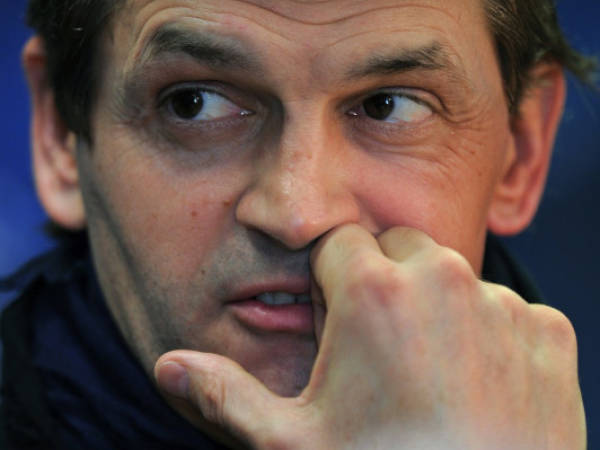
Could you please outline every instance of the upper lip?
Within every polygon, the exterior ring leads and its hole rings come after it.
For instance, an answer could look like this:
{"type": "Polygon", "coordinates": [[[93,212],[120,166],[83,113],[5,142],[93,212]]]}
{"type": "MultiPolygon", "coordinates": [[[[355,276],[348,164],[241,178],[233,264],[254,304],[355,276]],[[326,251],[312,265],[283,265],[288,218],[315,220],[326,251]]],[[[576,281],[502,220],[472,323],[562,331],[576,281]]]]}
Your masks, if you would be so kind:
{"type": "Polygon", "coordinates": [[[232,294],[229,298],[228,303],[237,302],[254,298],[259,295],[266,292],[284,292],[295,295],[310,293],[310,279],[303,277],[289,277],[283,279],[273,280],[269,280],[241,285],[234,289],[232,294]]]}

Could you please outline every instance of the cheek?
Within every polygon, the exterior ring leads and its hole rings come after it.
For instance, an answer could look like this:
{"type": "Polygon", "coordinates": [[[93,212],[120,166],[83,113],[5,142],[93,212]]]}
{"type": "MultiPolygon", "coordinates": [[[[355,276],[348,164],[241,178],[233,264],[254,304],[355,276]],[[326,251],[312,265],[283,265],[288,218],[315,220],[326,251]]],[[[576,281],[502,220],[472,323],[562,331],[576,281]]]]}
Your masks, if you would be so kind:
{"type": "Polygon", "coordinates": [[[230,169],[191,170],[170,166],[158,158],[142,158],[140,150],[124,151],[118,159],[96,161],[94,187],[97,207],[95,215],[122,249],[135,260],[143,264],[156,275],[168,277],[172,281],[190,281],[229,230],[233,219],[233,209],[237,193],[241,190],[243,176],[234,169],[230,169]]]}
{"type": "Polygon", "coordinates": [[[446,176],[445,172],[438,169],[416,167],[422,164],[415,164],[410,167],[389,167],[376,170],[366,170],[361,184],[365,187],[361,190],[359,195],[361,204],[364,210],[368,210],[368,215],[374,219],[376,229],[382,231],[392,226],[406,226],[419,229],[427,233],[439,241],[446,233],[456,229],[466,205],[460,187],[456,185],[455,180],[446,176]]]}
{"type": "Polygon", "coordinates": [[[361,170],[356,172],[358,183],[356,192],[364,215],[369,221],[369,227],[375,234],[393,226],[406,226],[424,231],[440,244],[457,250],[467,258],[475,269],[479,269],[486,231],[487,215],[494,187],[498,179],[497,146],[487,147],[472,140],[464,140],[426,151],[428,157],[400,156],[384,161],[373,158],[361,162],[361,170]]]}

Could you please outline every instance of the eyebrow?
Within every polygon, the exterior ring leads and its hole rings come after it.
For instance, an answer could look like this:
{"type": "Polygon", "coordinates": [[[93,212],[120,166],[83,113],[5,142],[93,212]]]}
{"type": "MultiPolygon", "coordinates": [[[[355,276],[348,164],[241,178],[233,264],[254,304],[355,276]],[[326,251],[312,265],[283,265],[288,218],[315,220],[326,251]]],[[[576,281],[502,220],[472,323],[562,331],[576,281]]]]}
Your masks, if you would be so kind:
{"type": "Polygon", "coordinates": [[[116,114],[126,121],[134,117],[140,117],[143,109],[139,103],[139,93],[148,79],[147,72],[156,62],[161,66],[167,63],[162,59],[180,55],[190,57],[199,64],[215,70],[232,70],[254,71],[262,74],[261,67],[256,58],[252,56],[251,52],[235,42],[231,42],[221,36],[170,24],[166,24],[156,30],[146,41],[133,67],[122,75],[121,81],[116,86],[116,93],[113,104],[116,114]]]}
{"type": "Polygon", "coordinates": [[[145,61],[152,60],[164,54],[183,54],[189,56],[202,64],[217,68],[240,69],[248,70],[257,69],[259,65],[246,49],[245,51],[237,45],[221,40],[213,35],[171,25],[167,25],[158,29],[146,42],[141,59],[145,61]]]}
{"type": "Polygon", "coordinates": [[[400,50],[390,54],[373,56],[363,65],[351,69],[347,74],[348,79],[362,78],[375,75],[387,75],[406,72],[418,69],[427,70],[438,70],[451,69],[455,68],[449,56],[445,51],[439,42],[435,42],[421,48],[400,50]]]}

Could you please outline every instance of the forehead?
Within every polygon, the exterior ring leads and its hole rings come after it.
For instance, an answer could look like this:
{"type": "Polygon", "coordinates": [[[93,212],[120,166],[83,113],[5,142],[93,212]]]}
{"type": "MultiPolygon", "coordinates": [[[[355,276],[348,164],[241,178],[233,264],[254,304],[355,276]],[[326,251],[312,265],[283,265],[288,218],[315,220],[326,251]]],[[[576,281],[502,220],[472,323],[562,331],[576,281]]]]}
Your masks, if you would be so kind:
{"type": "MultiPolygon", "coordinates": [[[[397,40],[403,37],[407,43],[434,39],[450,46],[473,46],[477,41],[472,39],[489,38],[483,6],[480,0],[260,0],[127,0],[125,7],[116,16],[115,42],[131,51],[140,53],[145,42],[157,29],[167,23],[175,23],[207,32],[212,32],[249,42],[253,45],[270,44],[282,50],[298,49],[320,51],[324,49],[341,48],[350,41],[357,51],[378,40],[380,45],[385,45],[390,34],[394,34],[397,40]]],[[[392,45],[403,43],[395,41],[392,45]]]]}
{"type": "Polygon", "coordinates": [[[173,6],[182,8],[199,9],[207,8],[216,11],[232,7],[241,12],[254,10],[268,15],[277,16],[306,24],[330,24],[348,19],[366,12],[371,12],[379,10],[391,10],[398,8],[414,7],[441,11],[447,13],[462,13],[472,8],[482,9],[483,5],[482,0],[125,0],[125,6],[124,11],[130,14],[135,14],[143,10],[173,6]]]}
{"type": "MultiPolygon", "coordinates": [[[[114,17],[103,78],[117,86],[146,73],[149,67],[180,68],[185,60],[172,55],[184,53],[205,65],[214,54],[214,48],[240,65],[228,64],[229,82],[241,82],[291,100],[307,98],[312,94],[325,93],[343,96],[346,89],[358,88],[351,74],[382,61],[386,64],[416,62],[414,56],[435,49],[444,70],[436,70],[437,80],[427,71],[429,84],[446,84],[474,98],[472,94],[501,91],[502,83],[494,46],[481,0],[328,0],[322,1],[278,0],[128,0],[114,17]],[[202,53],[208,47],[212,55],[193,55],[198,50],[202,53]],[[165,38],[178,37],[169,44],[165,38]]],[[[404,79],[407,84],[418,83],[423,71],[411,70],[413,80],[404,79]]],[[[216,77],[226,73],[219,68],[216,77]]],[[[198,77],[191,72],[185,76],[198,77]]]]}

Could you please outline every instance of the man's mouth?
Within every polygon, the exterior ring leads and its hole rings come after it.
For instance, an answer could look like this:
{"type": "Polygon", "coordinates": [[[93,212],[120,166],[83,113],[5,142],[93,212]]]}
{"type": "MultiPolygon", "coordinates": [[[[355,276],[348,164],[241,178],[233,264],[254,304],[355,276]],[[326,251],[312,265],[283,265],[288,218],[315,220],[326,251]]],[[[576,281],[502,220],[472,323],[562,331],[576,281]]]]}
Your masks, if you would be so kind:
{"type": "Polygon", "coordinates": [[[278,291],[276,292],[267,292],[257,295],[256,298],[259,301],[267,305],[281,305],[304,304],[311,304],[311,298],[308,293],[300,294],[291,294],[286,292],[278,291]]]}
{"type": "Polygon", "coordinates": [[[265,290],[254,295],[250,294],[245,298],[238,298],[228,304],[235,317],[242,325],[255,331],[270,332],[283,332],[303,335],[314,334],[313,313],[311,298],[309,292],[295,293],[288,292],[281,290],[265,290]]]}

